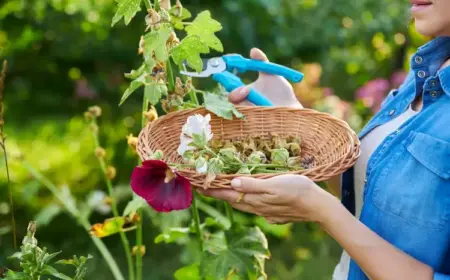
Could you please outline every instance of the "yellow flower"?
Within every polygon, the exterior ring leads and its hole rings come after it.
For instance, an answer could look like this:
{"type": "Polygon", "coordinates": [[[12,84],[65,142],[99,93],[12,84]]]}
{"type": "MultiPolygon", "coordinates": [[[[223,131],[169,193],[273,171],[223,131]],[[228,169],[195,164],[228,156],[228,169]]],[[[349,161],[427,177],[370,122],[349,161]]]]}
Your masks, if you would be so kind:
{"type": "Polygon", "coordinates": [[[116,176],[116,168],[112,166],[108,166],[106,172],[106,174],[107,178],[111,180],[115,178],[116,176]]]}
{"type": "Polygon", "coordinates": [[[106,151],[101,147],[97,147],[95,151],[95,155],[99,158],[104,158],[106,154],[106,151]]]}
{"type": "Polygon", "coordinates": [[[148,112],[144,112],[143,115],[147,118],[149,122],[152,122],[158,119],[158,114],[154,106],[151,106],[151,108],[148,112]]]}
{"type": "Polygon", "coordinates": [[[135,151],[138,143],[138,138],[133,136],[133,134],[129,134],[131,135],[127,136],[127,142],[129,146],[134,150],[132,151],[135,151]]]}
{"type": "MultiPolygon", "coordinates": [[[[146,251],[146,247],[143,245],[141,245],[140,248],[140,255],[143,256],[145,255],[146,251]]],[[[136,256],[138,251],[138,246],[134,246],[132,250],[133,257],[134,256],[136,256]]]]}

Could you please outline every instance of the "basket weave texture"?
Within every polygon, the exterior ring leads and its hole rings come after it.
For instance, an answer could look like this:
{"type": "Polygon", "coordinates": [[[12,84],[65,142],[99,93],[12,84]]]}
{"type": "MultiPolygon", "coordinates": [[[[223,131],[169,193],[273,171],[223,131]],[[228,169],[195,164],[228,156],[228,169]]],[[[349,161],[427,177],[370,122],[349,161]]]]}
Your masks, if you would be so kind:
{"type": "MultiPolygon", "coordinates": [[[[177,154],[182,126],[186,123],[188,117],[196,114],[211,115],[211,128],[215,139],[227,140],[242,139],[249,136],[270,138],[270,134],[275,134],[287,136],[300,136],[302,140],[301,149],[301,157],[314,159],[308,169],[292,172],[247,175],[235,174],[230,175],[226,174],[218,175],[214,181],[210,184],[209,188],[230,188],[230,181],[236,177],[248,176],[263,179],[282,174],[298,174],[306,176],[316,182],[322,182],[342,173],[349,168],[354,165],[360,153],[360,141],[348,124],[329,114],[309,109],[301,109],[282,107],[261,107],[237,106],[238,110],[245,115],[245,119],[226,120],[217,116],[203,108],[184,110],[170,113],[147,125],[140,133],[138,139],[137,152],[142,160],[148,160],[155,150],[162,150],[164,154],[164,161],[168,163],[182,163],[182,158],[177,154]]],[[[195,170],[183,169],[177,171],[188,179],[194,187],[203,187],[206,175],[197,174],[195,170]]]]}

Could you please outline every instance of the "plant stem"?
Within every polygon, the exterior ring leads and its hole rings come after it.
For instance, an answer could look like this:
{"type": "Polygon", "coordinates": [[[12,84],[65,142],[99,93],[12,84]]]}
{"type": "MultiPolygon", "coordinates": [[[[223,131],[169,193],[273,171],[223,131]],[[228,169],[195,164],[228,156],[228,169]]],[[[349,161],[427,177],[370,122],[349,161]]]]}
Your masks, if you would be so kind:
{"type": "MultiPolygon", "coordinates": [[[[65,208],[68,213],[72,215],[83,228],[88,232],[91,228],[91,224],[87,220],[82,218],[78,210],[68,203],[67,199],[61,196],[59,191],[57,187],[47,178],[27,162],[23,160],[22,165],[30,174],[50,191],[60,202],[65,208]]],[[[113,275],[116,280],[125,280],[117,264],[113,258],[109,250],[100,239],[94,236],[90,235],[92,240],[103,257],[108,265],[113,275]]]]}
{"type": "Polygon", "coordinates": [[[203,252],[203,235],[200,226],[200,219],[198,210],[197,205],[197,195],[196,191],[193,190],[193,199],[191,207],[192,213],[197,234],[200,246],[200,251],[203,252]]]}
{"type": "MultiPolygon", "coordinates": [[[[142,278],[142,258],[141,249],[143,236],[142,225],[142,220],[143,214],[142,209],[138,209],[137,213],[138,213],[141,218],[137,221],[136,226],[136,244],[137,248],[136,253],[136,278],[137,280],[141,280],[142,278]]],[[[148,108],[148,101],[144,95],[143,100],[142,109],[142,113],[147,112],[148,108]]],[[[145,116],[142,114],[141,123],[141,127],[144,128],[145,126],[145,116]]],[[[142,160],[138,160],[140,166],[142,160]]]]}
{"type": "MultiPolygon", "coordinates": [[[[117,205],[116,201],[114,197],[113,189],[111,180],[108,178],[107,173],[106,164],[104,158],[100,157],[97,157],[103,174],[105,182],[107,186],[108,192],[111,199],[111,207],[113,214],[115,218],[120,217],[117,209],[117,205]]],[[[135,276],[132,257],[129,242],[127,237],[125,233],[121,231],[119,233],[124,249],[127,261],[128,269],[129,280],[134,280],[135,276]]],[[[93,131],[93,136],[95,144],[95,148],[101,148],[100,145],[97,132],[93,131]]],[[[95,119],[92,121],[92,125],[97,126],[95,119]]]]}
{"type": "Polygon", "coordinates": [[[197,105],[199,105],[199,103],[198,99],[196,95],[196,92],[192,90],[192,91],[189,92],[189,96],[191,101],[195,103],[197,105]]]}
{"type": "Polygon", "coordinates": [[[145,0],[143,1],[147,9],[151,9],[152,5],[150,1],[151,0],[145,0]]]}
{"type": "Polygon", "coordinates": [[[229,203],[225,202],[224,203],[227,217],[230,221],[231,226],[235,225],[234,224],[234,219],[233,210],[229,203]]]}

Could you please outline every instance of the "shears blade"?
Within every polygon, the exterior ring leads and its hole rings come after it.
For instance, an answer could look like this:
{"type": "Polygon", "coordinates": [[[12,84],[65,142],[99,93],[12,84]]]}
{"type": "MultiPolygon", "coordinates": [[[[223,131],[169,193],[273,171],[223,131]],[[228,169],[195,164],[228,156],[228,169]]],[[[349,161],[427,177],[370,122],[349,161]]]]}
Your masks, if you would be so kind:
{"type": "MultiPolygon", "coordinates": [[[[203,59],[202,60],[203,64],[203,68],[201,72],[191,71],[182,70],[180,73],[181,74],[193,77],[199,77],[201,78],[208,77],[216,73],[218,73],[222,72],[226,70],[226,62],[220,57],[215,57],[217,58],[203,59]]],[[[185,69],[189,69],[190,68],[186,62],[183,62],[185,69]]]]}

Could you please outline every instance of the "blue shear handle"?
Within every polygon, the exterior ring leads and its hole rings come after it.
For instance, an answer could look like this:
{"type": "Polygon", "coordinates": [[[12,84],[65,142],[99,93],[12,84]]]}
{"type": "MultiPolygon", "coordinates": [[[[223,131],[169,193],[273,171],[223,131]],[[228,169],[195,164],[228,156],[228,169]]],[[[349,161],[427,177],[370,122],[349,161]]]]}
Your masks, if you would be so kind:
{"type": "Polygon", "coordinates": [[[269,74],[281,76],[295,83],[299,82],[304,78],[304,74],[300,72],[284,66],[273,63],[255,60],[245,58],[240,55],[224,55],[223,58],[227,65],[227,70],[232,72],[235,68],[241,73],[248,71],[256,71],[263,72],[269,74]]]}
{"type": "MultiPolygon", "coordinates": [[[[229,72],[226,71],[218,73],[212,75],[213,79],[222,85],[229,93],[237,88],[245,85],[240,78],[229,72]]],[[[254,104],[258,106],[273,106],[272,102],[262,95],[255,90],[251,88],[249,95],[247,96],[247,100],[254,104]]]]}

